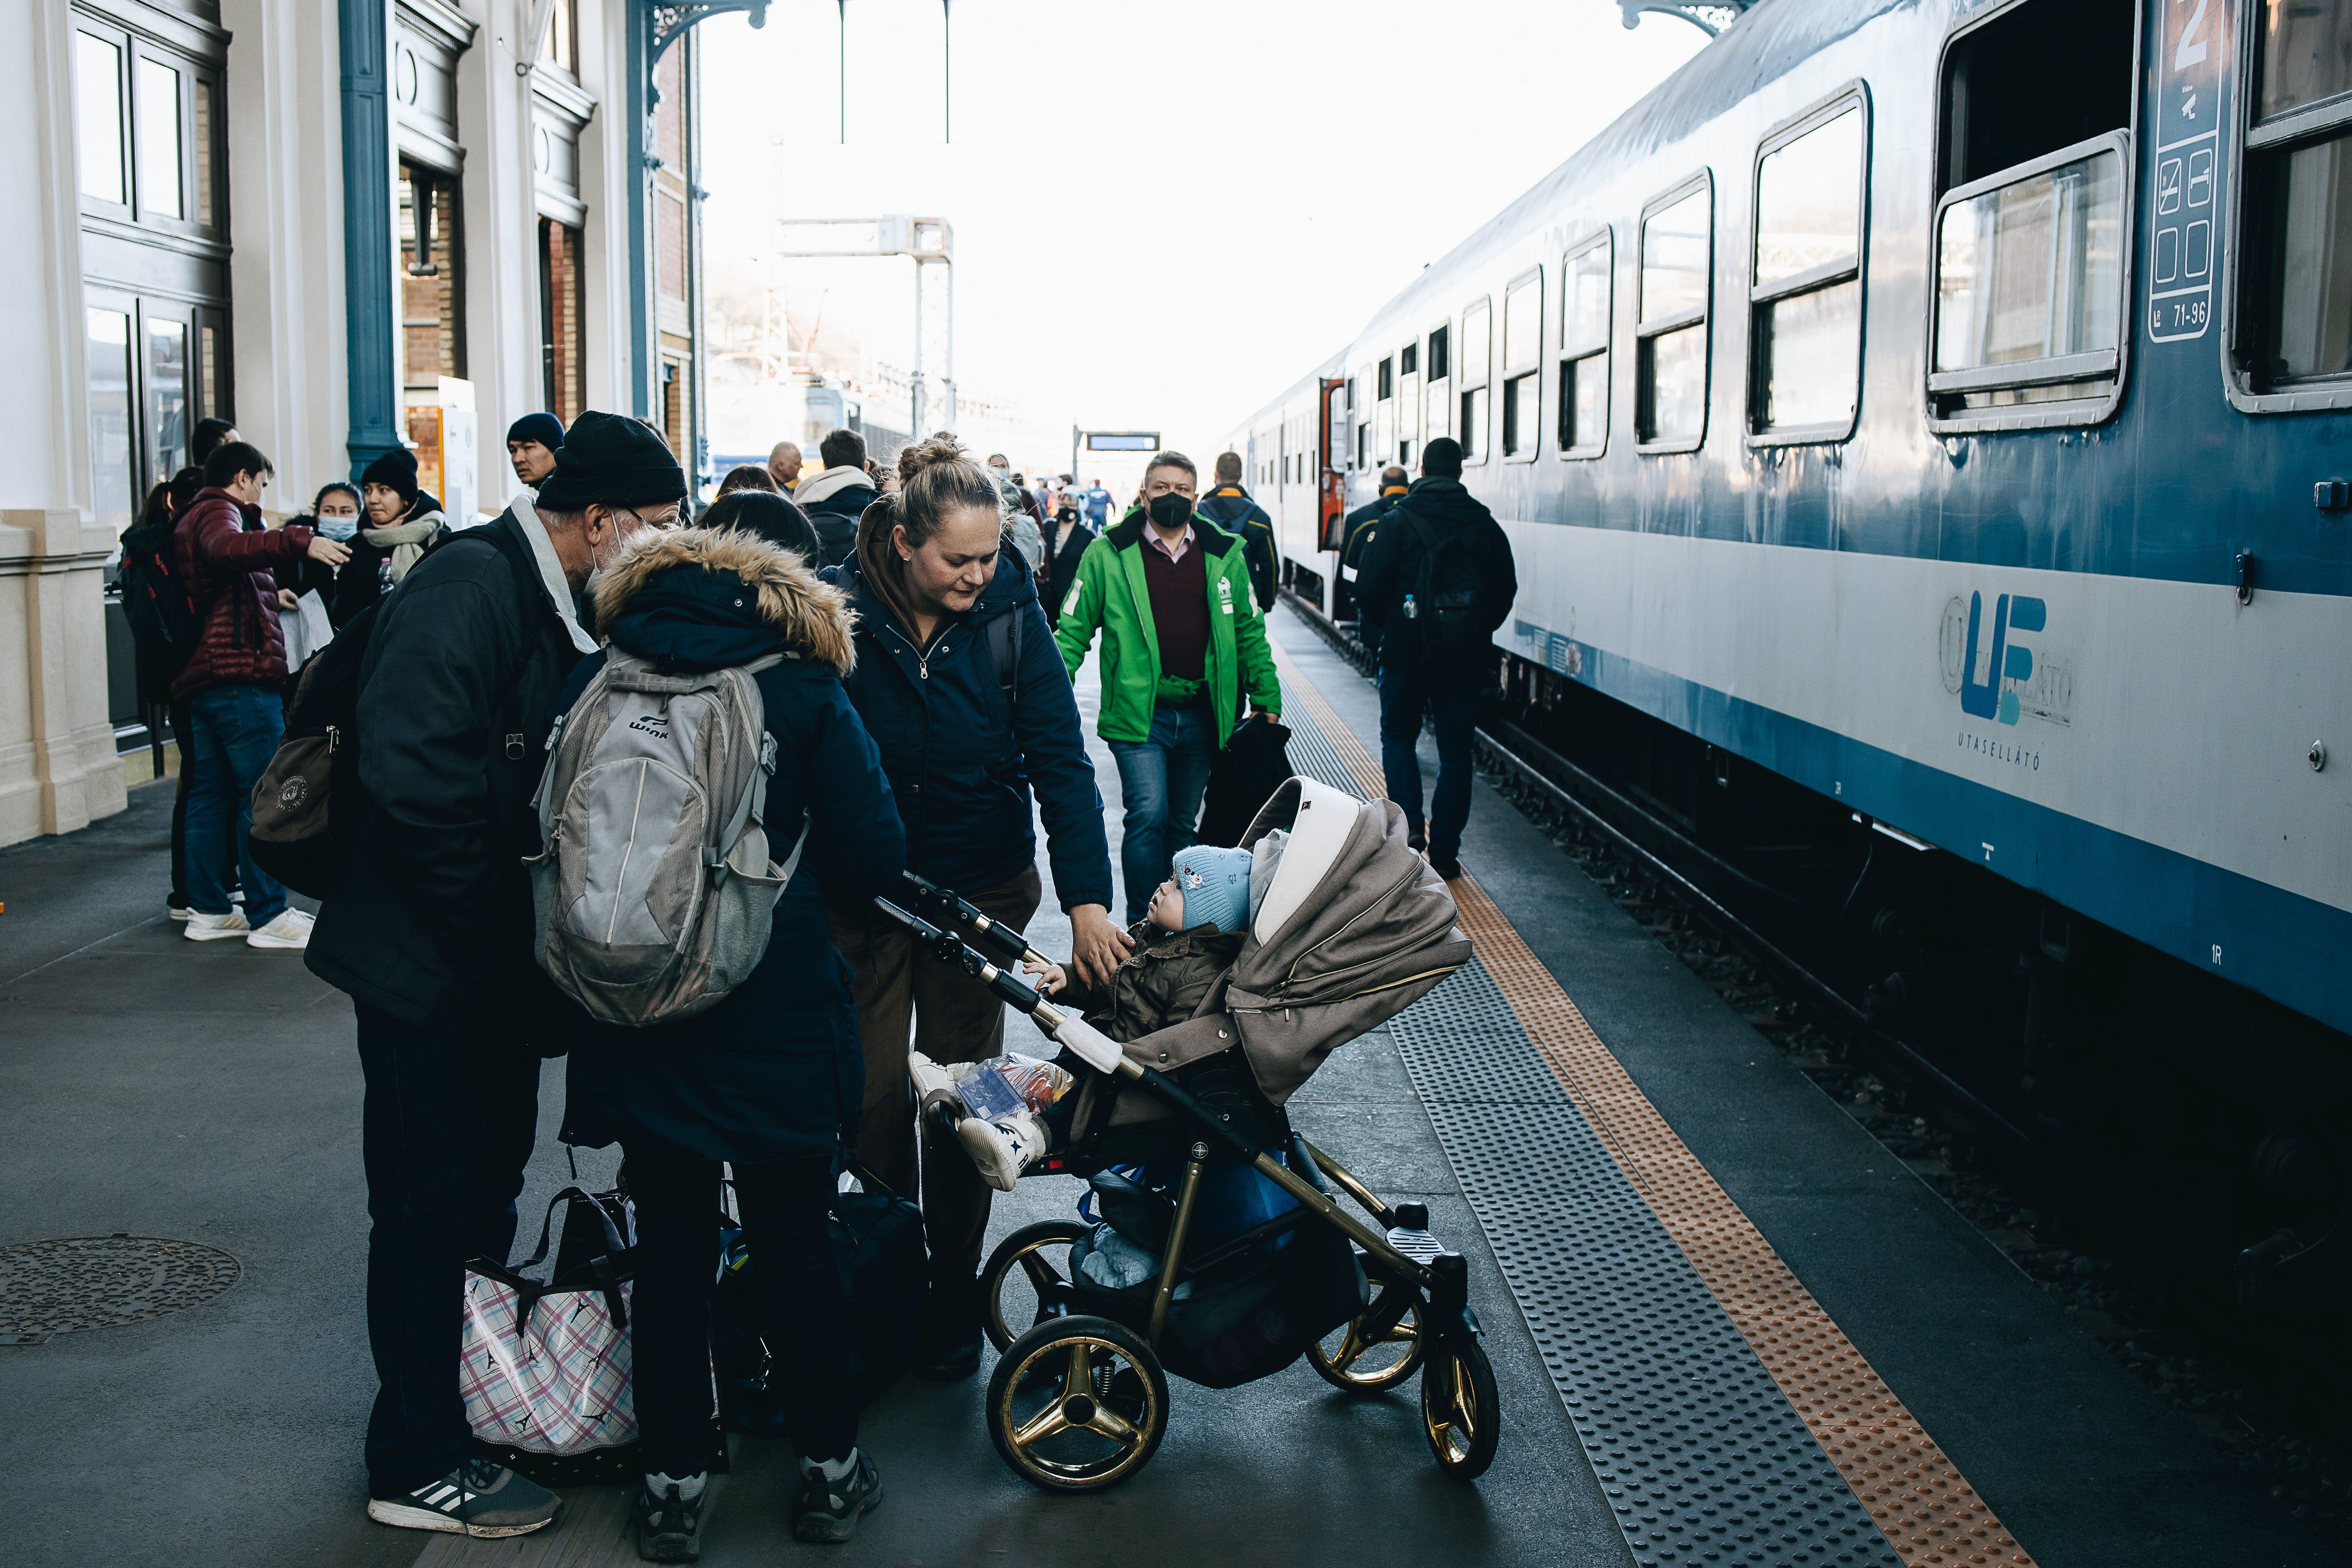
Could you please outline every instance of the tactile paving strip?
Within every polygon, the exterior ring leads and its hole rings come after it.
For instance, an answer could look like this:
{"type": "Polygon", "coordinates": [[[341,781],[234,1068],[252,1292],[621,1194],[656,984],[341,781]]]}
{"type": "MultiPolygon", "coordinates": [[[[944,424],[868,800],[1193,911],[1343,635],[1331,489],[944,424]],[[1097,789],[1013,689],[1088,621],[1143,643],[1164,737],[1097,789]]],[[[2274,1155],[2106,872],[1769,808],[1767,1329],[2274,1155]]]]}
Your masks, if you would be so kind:
{"type": "MultiPolygon", "coordinates": [[[[1391,1026],[1445,1146],[1641,1563],[1890,1561],[1888,1547],[1905,1564],[1990,1563],[2026,1568],[2032,1563],[1874,1370],[1656,1112],[1473,878],[1453,885],[1478,959],[1391,1026]],[[1612,1282],[1594,1300],[1625,1303],[1614,1326],[1574,1302],[1592,1237],[1611,1226],[1584,1188],[1598,1181],[1643,1210],[1748,1354],[1731,1364],[1770,1379],[1780,1416],[1801,1422],[1811,1459],[1838,1478],[1831,1506],[1795,1489],[1806,1468],[1772,1440],[1772,1402],[1758,1406],[1700,1339],[1685,1337],[1678,1364],[1654,1336],[1681,1305],[1624,1229],[1600,1245],[1603,1264],[1612,1245],[1643,1277],[1612,1282]],[[1684,1440],[1672,1459],[1711,1459],[1725,1489],[1752,1494],[1735,1514],[1725,1514],[1724,1493],[1677,1491],[1664,1469],[1628,1470],[1639,1449],[1607,1443],[1629,1407],[1684,1440]],[[1542,1152],[1575,1146],[1557,1127],[1518,1125],[1544,1105],[1536,1092],[1548,1082],[1570,1126],[1605,1153],[1614,1172],[1576,1167],[1571,1216],[1549,1195],[1526,1193],[1527,1172],[1567,1164],[1542,1152]],[[1783,1518],[1840,1519],[1864,1509],[1881,1534],[1864,1545],[1764,1523],[1774,1503],[1783,1518]],[[1783,1469],[1727,1462],[1741,1445],[1762,1458],[1781,1455],[1783,1469]],[[1696,1548],[1696,1530],[1728,1523],[1733,1542],[1696,1548]],[[1477,1095],[1457,1083],[1465,1061],[1489,1078],[1477,1095]],[[1660,1492],[1681,1511],[1638,1506],[1660,1492]],[[1450,1025],[1443,1015],[1458,1009],[1472,1023],[1450,1025]]],[[[1377,762],[1278,647],[1293,731],[1320,730],[1293,758],[1336,786],[1370,795],[1382,784],[1377,762]]]]}

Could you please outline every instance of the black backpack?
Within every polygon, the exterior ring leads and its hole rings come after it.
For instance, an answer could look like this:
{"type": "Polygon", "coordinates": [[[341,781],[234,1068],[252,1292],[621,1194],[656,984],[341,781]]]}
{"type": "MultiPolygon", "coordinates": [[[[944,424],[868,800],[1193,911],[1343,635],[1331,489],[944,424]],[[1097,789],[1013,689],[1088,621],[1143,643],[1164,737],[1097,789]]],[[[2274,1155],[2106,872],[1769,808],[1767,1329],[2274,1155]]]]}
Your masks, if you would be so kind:
{"type": "Polygon", "coordinates": [[[1489,639],[1483,612],[1483,575],[1469,526],[1440,530],[1406,515],[1422,549],[1406,618],[1416,630],[1422,663],[1433,665],[1461,665],[1482,654],[1489,639]]]}
{"type": "Polygon", "coordinates": [[[185,665],[200,642],[203,622],[191,600],[174,557],[173,524],[163,523],[131,528],[122,536],[123,550],[119,575],[124,612],[136,645],[157,680],[166,685],[185,665]]]}

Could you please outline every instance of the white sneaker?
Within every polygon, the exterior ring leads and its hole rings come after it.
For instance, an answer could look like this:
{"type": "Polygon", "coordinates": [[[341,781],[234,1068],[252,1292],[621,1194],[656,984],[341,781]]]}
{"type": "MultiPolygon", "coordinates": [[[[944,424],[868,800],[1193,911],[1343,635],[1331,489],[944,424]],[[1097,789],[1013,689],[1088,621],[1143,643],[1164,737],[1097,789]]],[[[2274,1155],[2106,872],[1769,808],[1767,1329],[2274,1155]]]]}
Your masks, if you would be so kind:
{"type": "Polygon", "coordinates": [[[209,941],[246,936],[250,929],[244,914],[236,910],[221,915],[192,911],[187,915],[183,934],[188,940],[209,941]]]}
{"type": "Polygon", "coordinates": [[[314,916],[289,906],[260,928],[251,931],[246,939],[248,946],[258,948],[299,950],[306,948],[312,928],[314,916]]]}
{"type": "Polygon", "coordinates": [[[1046,1153],[1046,1135],[1031,1113],[1022,1112],[992,1123],[968,1116],[956,1125],[959,1140],[989,1186],[995,1190],[1010,1192],[1022,1171],[1046,1153]]]}

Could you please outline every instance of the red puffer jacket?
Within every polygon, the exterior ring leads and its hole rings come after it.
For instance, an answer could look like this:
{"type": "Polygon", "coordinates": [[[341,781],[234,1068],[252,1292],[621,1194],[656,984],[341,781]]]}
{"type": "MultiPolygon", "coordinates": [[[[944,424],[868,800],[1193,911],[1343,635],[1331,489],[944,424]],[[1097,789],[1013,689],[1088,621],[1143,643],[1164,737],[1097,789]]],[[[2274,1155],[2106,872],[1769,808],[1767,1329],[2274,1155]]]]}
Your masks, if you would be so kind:
{"type": "Polygon", "coordinates": [[[273,568],[302,559],[313,532],[302,525],[264,531],[259,507],[242,504],[218,487],[202,489],[180,517],[173,532],[174,554],[203,625],[197,647],[171,685],[175,701],[219,685],[240,684],[281,689],[288,677],[285,645],[279,622],[273,568]]]}

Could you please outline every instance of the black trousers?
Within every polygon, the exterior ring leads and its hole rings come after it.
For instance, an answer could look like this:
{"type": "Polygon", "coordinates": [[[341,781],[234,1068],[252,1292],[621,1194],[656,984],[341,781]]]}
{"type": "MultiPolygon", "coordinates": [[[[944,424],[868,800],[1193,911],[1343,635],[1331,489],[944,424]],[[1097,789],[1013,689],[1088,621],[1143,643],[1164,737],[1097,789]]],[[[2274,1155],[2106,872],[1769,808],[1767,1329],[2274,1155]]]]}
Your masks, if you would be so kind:
{"type": "MultiPolygon", "coordinates": [[[[632,1326],[634,1393],[645,1471],[679,1477],[706,1471],[713,1450],[710,1322],[719,1243],[720,1166],[716,1161],[629,1155],[625,1167],[638,1221],[632,1326]]],[[[801,1458],[844,1458],[856,1444],[856,1410],[847,1375],[849,1323],[845,1286],[833,1254],[826,1218],[835,1179],[831,1159],[819,1157],[734,1166],[736,1197],[789,1438],[801,1458]]]]}
{"type": "Polygon", "coordinates": [[[381,1387],[366,1429],[366,1459],[374,1495],[390,1498],[452,1470],[473,1450],[458,1384],[465,1261],[477,1255],[505,1262],[512,1248],[524,1170],[535,1144],[540,1058],[485,1040],[416,1029],[362,1003],[356,1007],[359,1051],[364,1075],[363,1146],[371,1218],[367,1288],[369,1333],[381,1387]]]}

